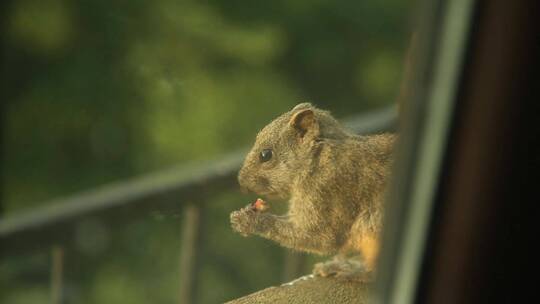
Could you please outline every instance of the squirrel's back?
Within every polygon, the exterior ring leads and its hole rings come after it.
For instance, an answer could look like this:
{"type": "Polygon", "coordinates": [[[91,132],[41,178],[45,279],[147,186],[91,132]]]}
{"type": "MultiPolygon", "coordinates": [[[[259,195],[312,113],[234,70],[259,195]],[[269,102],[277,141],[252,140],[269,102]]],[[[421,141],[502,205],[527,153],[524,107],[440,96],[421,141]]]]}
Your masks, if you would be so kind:
{"type": "Polygon", "coordinates": [[[385,134],[365,136],[358,136],[350,134],[345,137],[334,139],[321,139],[318,146],[310,160],[310,164],[303,171],[303,175],[292,188],[291,212],[296,215],[305,215],[306,220],[322,222],[325,226],[329,233],[339,237],[338,242],[344,251],[358,249],[358,242],[352,240],[358,239],[367,234],[377,234],[380,230],[383,211],[383,204],[384,192],[392,161],[392,150],[396,137],[392,134],[385,134]]]}

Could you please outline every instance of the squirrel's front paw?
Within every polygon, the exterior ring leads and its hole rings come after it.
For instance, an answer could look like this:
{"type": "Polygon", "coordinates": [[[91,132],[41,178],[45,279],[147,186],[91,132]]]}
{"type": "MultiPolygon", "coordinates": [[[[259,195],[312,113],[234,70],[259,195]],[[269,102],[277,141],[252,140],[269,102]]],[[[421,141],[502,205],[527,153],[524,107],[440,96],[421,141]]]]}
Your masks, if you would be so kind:
{"type": "Polygon", "coordinates": [[[231,225],[234,230],[244,236],[249,236],[247,235],[252,234],[255,232],[256,228],[257,217],[258,217],[260,213],[250,208],[246,207],[237,211],[233,211],[230,215],[231,225]]]}

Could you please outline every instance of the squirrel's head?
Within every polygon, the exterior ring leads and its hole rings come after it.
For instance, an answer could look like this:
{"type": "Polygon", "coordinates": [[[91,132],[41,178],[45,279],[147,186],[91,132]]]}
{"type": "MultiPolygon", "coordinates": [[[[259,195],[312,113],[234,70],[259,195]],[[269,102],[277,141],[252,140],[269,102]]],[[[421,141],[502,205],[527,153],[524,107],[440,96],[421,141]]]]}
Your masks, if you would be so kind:
{"type": "Polygon", "coordinates": [[[309,103],[300,103],[290,111],[283,114],[266,126],[258,133],[254,146],[248,154],[239,173],[238,179],[241,186],[246,189],[260,195],[272,198],[288,199],[295,184],[303,176],[317,165],[316,159],[321,148],[324,144],[324,139],[332,138],[336,139],[347,136],[344,130],[329,112],[318,109],[309,103]]]}

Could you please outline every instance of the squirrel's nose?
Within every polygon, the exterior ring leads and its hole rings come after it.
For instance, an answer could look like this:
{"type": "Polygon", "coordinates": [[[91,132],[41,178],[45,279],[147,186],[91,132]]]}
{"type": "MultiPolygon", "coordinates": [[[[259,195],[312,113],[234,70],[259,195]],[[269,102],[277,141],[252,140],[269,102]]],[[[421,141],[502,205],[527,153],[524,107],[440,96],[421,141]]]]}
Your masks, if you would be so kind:
{"type": "Polygon", "coordinates": [[[245,177],[245,171],[243,167],[242,169],[240,169],[238,176],[238,182],[241,188],[242,193],[246,193],[249,191],[247,187],[246,188],[245,177]]]}
{"type": "Polygon", "coordinates": [[[238,175],[238,182],[240,186],[240,189],[242,193],[247,194],[250,192],[254,192],[252,191],[254,190],[250,189],[251,179],[249,176],[249,172],[246,172],[245,166],[241,168],[238,175]]]}
{"type": "Polygon", "coordinates": [[[244,180],[239,178],[239,182],[240,188],[241,193],[246,194],[248,194],[250,191],[249,187],[245,184],[244,180]]]}

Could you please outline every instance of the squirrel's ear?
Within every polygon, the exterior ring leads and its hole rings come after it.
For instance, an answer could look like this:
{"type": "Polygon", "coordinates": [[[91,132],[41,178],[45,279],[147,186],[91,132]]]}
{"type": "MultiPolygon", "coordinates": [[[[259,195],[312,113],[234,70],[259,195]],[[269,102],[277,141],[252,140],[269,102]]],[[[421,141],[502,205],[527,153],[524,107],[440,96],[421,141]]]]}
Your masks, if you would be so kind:
{"type": "Polygon", "coordinates": [[[306,134],[310,135],[314,137],[318,135],[319,130],[319,126],[312,109],[303,109],[293,114],[290,123],[293,128],[298,132],[300,138],[305,138],[306,134]]]}
{"type": "Polygon", "coordinates": [[[292,110],[293,111],[295,111],[303,109],[308,109],[313,108],[313,106],[312,104],[308,102],[304,102],[304,103],[297,104],[292,110]]]}

